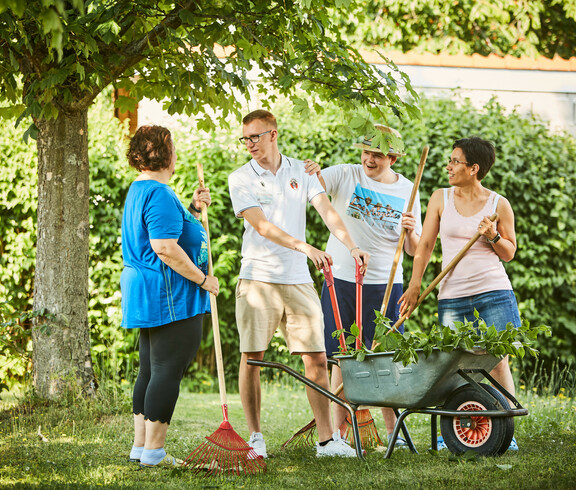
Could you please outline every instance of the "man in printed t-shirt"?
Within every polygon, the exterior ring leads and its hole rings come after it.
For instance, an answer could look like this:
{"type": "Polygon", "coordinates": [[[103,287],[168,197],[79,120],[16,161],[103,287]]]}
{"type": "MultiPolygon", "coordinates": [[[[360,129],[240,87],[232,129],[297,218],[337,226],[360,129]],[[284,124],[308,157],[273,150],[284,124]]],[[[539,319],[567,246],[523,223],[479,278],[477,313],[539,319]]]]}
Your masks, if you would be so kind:
{"type": "MultiPolygon", "coordinates": [[[[407,231],[404,249],[409,255],[413,255],[420,238],[422,228],[419,195],[415,200],[413,212],[407,214],[406,210],[413,187],[413,183],[392,169],[398,158],[405,155],[403,142],[400,133],[393,129],[382,125],[375,125],[376,130],[386,133],[390,136],[392,146],[384,151],[378,147],[372,147],[369,138],[353,146],[362,149],[361,164],[346,164],[331,166],[321,171],[319,165],[311,161],[307,166],[307,173],[316,174],[332,200],[332,204],[342,218],[355,243],[370,254],[370,265],[364,279],[362,310],[363,337],[368,347],[373,343],[375,312],[381,308],[402,228],[407,231]]],[[[333,257],[335,286],[343,327],[348,330],[355,320],[355,263],[348,250],[331,234],[325,251],[333,257]]],[[[336,327],[328,290],[325,283],[322,290],[321,302],[324,314],[326,351],[328,356],[338,353],[339,341],[331,336],[336,327]]],[[[400,259],[395,275],[386,315],[394,324],[399,319],[399,306],[397,302],[403,292],[403,280],[402,259],[400,259]]],[[[393,430],[396,418],[392,409],[386,408],[382,410],[389,438],[393,430]]],[[[339,427],[345,420],[346,410],[335,404],[335,426],[339,427]]],[[[339,368],[333,368],[331,384],[333,391],[342,382],[339,368]]],[[[395,446],[406,446],[405,441],[399,437],[395,446]]],[[[403,332],[402,326],[398,329],[403,332]]]]}

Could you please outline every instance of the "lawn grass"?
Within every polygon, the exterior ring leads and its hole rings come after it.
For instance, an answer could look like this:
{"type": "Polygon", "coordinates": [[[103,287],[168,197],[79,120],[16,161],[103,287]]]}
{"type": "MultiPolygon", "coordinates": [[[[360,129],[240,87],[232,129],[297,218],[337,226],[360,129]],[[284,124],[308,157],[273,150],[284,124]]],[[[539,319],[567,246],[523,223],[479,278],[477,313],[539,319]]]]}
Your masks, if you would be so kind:
{"type": "MultiPolygon", "coordinates": [[[[519,390],[519,399],[531,411],[529,416],[516,418],[516,435],[520,448],[519,453],[508,453],[499,458],[457,459],[446,451],[429,453],[429,416],[415,414],[408,417],[408,427],[420,453],[415,455],[406,450],[397,450],[388,461],[379,452],[369,452],[366,463],[356,459],[316,458],[314,448],[280,448],[283,442],[312,419],[302,386],[271,384],[264,387],[262,422],[270,456],[265,474],[253,476],[231,476],[209,477],[197,476],[188,471],[152,469],[139,470],[137,464],[126,462],[132,439],[132,422],[130,412],[129,390],[108,390],[112,394],[90,402],[80,399],[69,400],[66,404],[35,405],[23,403],[0,412],[0,487],[75,488],[255,488],[267,489],[290,488],[479,488],[576,488],[576,401],[563,395],[562,390],[555,396],[541,396],[530,390],[519,390]]],[[[222,420],[219,395],[183,393],[178,403],[167,439],[167,450],[178,457],[184,458],[218,428],[222,420]]],[[[234,429],[245,438],[248,434],[238,395],[229,395],[230,420],[234,429]]],[[[381,416],[372,410],[382,439],[386,436],[381,416]]]]}

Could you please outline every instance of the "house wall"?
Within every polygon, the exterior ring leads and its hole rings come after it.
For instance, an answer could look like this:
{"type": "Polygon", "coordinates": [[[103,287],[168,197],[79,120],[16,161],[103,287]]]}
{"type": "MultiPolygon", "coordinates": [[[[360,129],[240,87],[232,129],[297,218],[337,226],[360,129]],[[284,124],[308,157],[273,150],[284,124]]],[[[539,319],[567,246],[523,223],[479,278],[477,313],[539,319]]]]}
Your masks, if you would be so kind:
{"type": "MultiPolygon", "coordinates": [[[[576,57],[566,60],[540,58],[536,59],[474,55],[470,56],[453,56],[407,53],[390,53],[386,55],[396,63],[400,70],[407,73],[415,90],[430,96],[441,96],[450,97],[455,92],[470,99],[476,107],[482,108],[490,98],[495,97],[508,111],[517,110],[520,114],[535,115],[548,122],[551,131],[567,131],[576,137],[576,57]]],[[[145,100],[140,103],[138,124],[162,124],[170,127],[175,123],[174,119],[163,111],[160,103],[145,100]]],[[[364,57],[369,63],[379,64],[382,60],[372,52],[362,52],[364,57]]],[[[381,64],[380,68],[385,71],[387,67],[381,64]]],[[[258,77],[255,71],[253,78],[258,77]]]]}
{"type": "Polygon", "coordinates": [[[567,131],[576,137],[576,57],[569,60],[555,59],[519,59],[510,57],[500,58],[493,56],[487,57],[475,56],[443,56],[406,54],[398,54],[389,56],[410,78],[413,87],[416,91],[431,96],[450,96],[455,92],[470,99],[475,106],[481,108],[494,96],[509,111],[516,109],[519,114],[539,116],[548,123],[552,131],[567,131]]]}

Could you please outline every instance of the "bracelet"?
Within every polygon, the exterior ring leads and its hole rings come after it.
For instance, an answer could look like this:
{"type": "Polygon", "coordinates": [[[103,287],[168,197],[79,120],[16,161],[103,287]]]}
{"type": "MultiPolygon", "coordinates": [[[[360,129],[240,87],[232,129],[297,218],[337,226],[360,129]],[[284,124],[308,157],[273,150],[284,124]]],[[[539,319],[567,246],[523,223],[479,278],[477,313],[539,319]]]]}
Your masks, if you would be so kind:
{"type": "Polygon", "coordinates": [[[201,210],[195,207],[194,205],[194,201],[192,201],[189,206],[189,210],[190,210],[197,213],[201,213],[201,210]]]}
{"type": "Polygon", "coordinates": [[[207,275],[206,274],[202,282],[197,285],[200,287],[202,287],[205,283],[207,279],[207,275]]]}
{"type": "Polygon", "coordinates": [[[353,250],[359,249],[361,248],[357,246],[352,248],[349,250],[350,254],[353,250]]]}
{"type": "Polygon", "coordinates": [[[496,236],[492,239],[486,239],[493,244],[497,243],[500,240],[501,236],[499,232],[497,232],[496,236]]]}

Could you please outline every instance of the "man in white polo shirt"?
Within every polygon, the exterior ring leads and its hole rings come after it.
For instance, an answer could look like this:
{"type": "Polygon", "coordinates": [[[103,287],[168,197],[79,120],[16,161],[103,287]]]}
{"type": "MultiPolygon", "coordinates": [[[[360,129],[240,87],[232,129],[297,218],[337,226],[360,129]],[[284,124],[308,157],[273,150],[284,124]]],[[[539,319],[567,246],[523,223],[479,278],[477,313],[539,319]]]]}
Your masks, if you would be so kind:
{"type": "MultiPolygon", "coordinates": [[[[251,437],[249,443],[261,457],[267,457],[266,445],[261,432],[260,417],[261,406],[260,367],[247,365],[247,359],[261,360],[276,329],[280,327],[291,353],[302,356],[307,377],[327,390],[329,386],[323,329],[323,317],[319,299],[309,272],[306,257],[319,269],[333,262],[330,255],[305,242],[306,206],[308,201],[315,207],[332,234],[348,248],[353,258],[362,264],[364,274],[370,256],[356,246],[315,175],[307,175],[304,162],[286,157],[279,152],[277,123],[274,115],[267,111],[257,109],[243,118],[243,141],[253,159],[229,176],[229,188],[235,216],[244,218],[244,229],[241,266],[236,294],[236,317],[240,340],[241,359],[239,377],[239,386],[242,403],[251,437]]],[[[317,456],[336,456],[353,457],[357,454],[340,436],[339,431],[333,432],[328,399],[313,389],[307,388],[308,399],[316,421],[318,432],[317,456]]]]}

